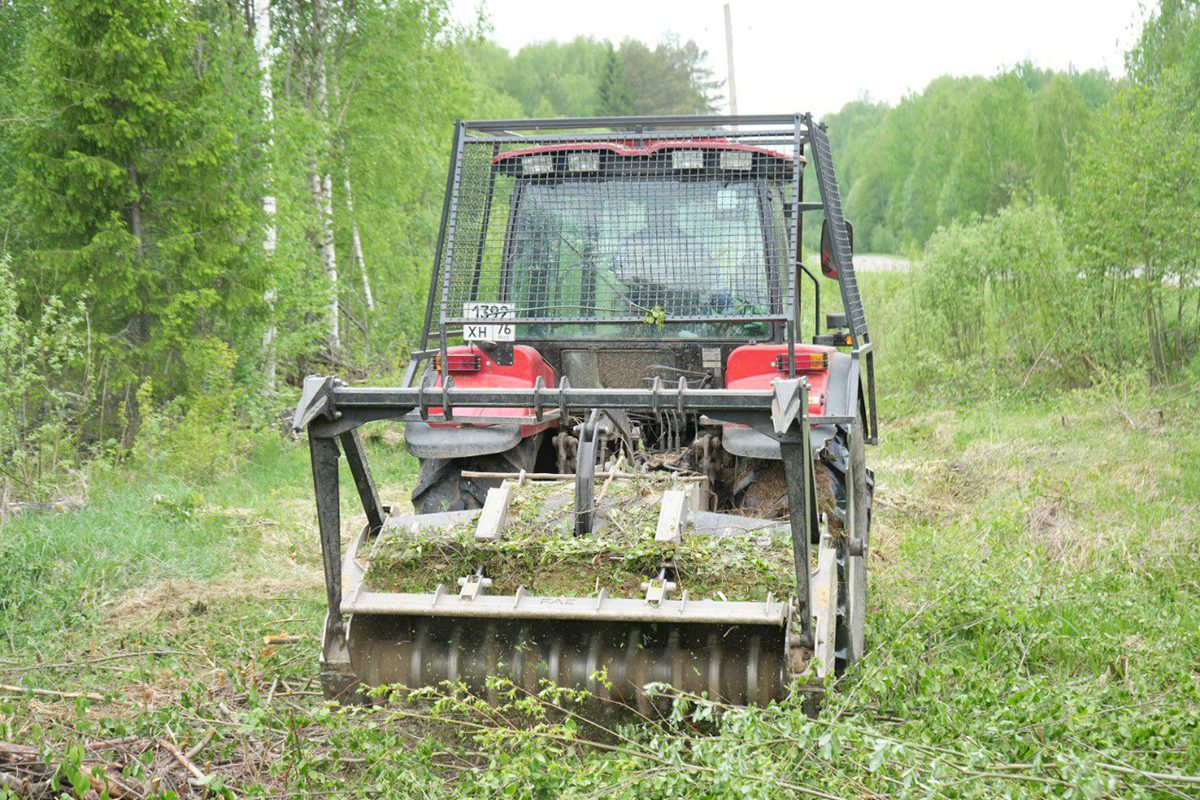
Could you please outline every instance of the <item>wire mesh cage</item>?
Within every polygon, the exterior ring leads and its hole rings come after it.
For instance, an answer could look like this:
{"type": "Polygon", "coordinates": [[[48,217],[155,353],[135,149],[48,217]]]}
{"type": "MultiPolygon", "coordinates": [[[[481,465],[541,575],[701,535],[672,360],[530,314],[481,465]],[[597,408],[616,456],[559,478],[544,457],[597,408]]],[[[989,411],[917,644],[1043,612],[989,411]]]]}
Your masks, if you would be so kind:
{"type": "Polygon", "coordinates": [[[702,337],[727,335],[732,327],[752,333],[788,318],[791,309],[796,228],[794,201],[799,196],[803,164],[796,127],[752,126],[644,130],[647,125],[550,133],[472,123],[463,127],[455,154],[439,269],[440,319],[444,326],[466,325],[487,317],[501,317],[521,329],[521,339],[606,334],[619,325],[670,331],[666,334],[702,337]]]}

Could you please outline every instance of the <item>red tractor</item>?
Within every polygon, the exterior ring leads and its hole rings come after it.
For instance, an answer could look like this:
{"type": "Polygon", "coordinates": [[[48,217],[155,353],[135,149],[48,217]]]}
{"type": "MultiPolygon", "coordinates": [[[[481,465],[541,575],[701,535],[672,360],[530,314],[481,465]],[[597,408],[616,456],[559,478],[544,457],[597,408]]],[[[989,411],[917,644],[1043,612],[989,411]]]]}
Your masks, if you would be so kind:
{"type": "Polygon", "coordinates": [[[422,337],[401,388],[358,388],[322,376],[307,379],[295,426],[309,432],[329,600],[322,670],[327,695],[344,698],[361,684],[459,682],[482,692],[492,676],[532,689],[544,682],[595,689],[602,668],[609,700],[645,705],[647,684],[659,682],[740,704],[782,698],[797,675],[846,668],[862,655],[872,483],[863,448],[877,439],[872,348],[851,257],[851,230],[842,215],[826,131],[807,114],[729,118],[683,117],[459,122],[422,337]],[[565,596],[493,591],[491,553],[514,535],[603,538],[607,506],[597,499],[596,485],[642,475],[669,482],[654,497],[662,556],[643,576],[644,597],[617,596],[605,589],[565,596]],[[786,555],[789,596],[739,600],[691,596],[675,556],[689,540],[767,530],[786,555]],[[424,591],[382,591],[366,577],[388,537],[431,537],[465,526],[474,532],[464,575],[430,575],[424,591]],[[381,506],[356,427],[384,417],[406,422],[406,446],[421,463],[410,515],[381,506]],[[573,488],[564,530],[527,516],[513,533],[510,509],[525,487],[542,482],[573,488]],[[337,496],[338,456],[345,454],[368,520],[343,562],[337,496]],[[821,271],[839,287],[843,312],[821,318],[820,279],[801,261],[802,221],[808,212],[821,214],[821,271]],[[802,178],[811,159],[821,200],[805,202],[802,178]]]}

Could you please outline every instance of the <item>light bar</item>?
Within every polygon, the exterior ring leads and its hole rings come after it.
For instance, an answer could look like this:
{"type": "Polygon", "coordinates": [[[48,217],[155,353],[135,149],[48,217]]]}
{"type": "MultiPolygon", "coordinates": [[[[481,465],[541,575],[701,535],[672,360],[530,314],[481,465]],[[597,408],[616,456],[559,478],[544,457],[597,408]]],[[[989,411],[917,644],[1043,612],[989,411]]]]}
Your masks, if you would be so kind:
{"type": "Polygon", "coordinates": [[[553,171],[553,159],[551,155],[533,155],[522,158],[522,168],[524,174],[529,175],[545,174],[553,171]]]}
{"type": "Polygon", "coordinates": [[[704,153],[700,150],[679,150],[672,153],[672,164],[675,169],[702,169],[704,165],[704,153]]]}
{"type": "Polygon", "coordinates": [[[753,153],[746,151],[725,151],[720,153],[720,167],[724,169],[739,170],[747,170],[751,169],[753,160],[753,153]]]}
{"type": "Polygon", "coordinates": [[[568,170],[577,172],[598,171],[600,158],[599,153],[591,152],[581,152],[579,153],[570,153],[567,158],[568,170]]]}
{"type": "MultiPolygon", "coordinates": [[[[828,355],[823,352],[795,352],[795,368],[800,371],[824,371],[828,369],[829,363],[828,355]]],[[[788,368],[788,359],[784,352],[775,357],[773,365],[779,371],[786,372],[788,368]]]]}

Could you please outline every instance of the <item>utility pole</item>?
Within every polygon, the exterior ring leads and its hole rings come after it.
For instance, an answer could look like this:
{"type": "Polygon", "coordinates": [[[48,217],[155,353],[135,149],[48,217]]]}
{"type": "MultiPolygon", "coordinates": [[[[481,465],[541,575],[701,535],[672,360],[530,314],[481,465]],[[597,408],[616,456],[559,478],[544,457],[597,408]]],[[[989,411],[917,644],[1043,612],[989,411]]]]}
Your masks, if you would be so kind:
{"type": "Polygon", "coordinates": [[[727,56],[727,74],[729,109],[731,115],[737,116],[738,112],[735,76],[733,42],[730,3],[726,2],[724,6],[725,33],[727,56]]]}

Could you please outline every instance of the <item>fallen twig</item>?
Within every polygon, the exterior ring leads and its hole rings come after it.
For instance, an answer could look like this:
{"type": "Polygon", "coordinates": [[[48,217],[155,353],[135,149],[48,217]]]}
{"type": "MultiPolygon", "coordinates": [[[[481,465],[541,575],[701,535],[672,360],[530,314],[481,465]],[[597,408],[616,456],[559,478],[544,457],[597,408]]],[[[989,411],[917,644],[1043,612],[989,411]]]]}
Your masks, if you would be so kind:
{"type": "Polygon", "coordinates": [[[613,482],[621,471],[624,464],[624,454],[622,453],[602,486],[594,502],[595,506],[599,507],[600,502],[603,500],[613,482]]]}
{"type": "Polygon", "coordinates": [[[201,740],[184,754],[185,758],[189,760],[194,759],[203,748],[212,740],[216,733],[215,729],[210,728],[201,740]]]}
{"type": "Polygon", "coordinates": [[[159,744],[171,754],[180,765],[184,767],[187,772],[189,772],[196,781],[203,782],[207,781],[207,775],[194,764],[181,750],[168,740],[164,738],[159,738],[159,744]]]}
{"type": "Polygon", "coordinates": [[[94,751],[114,748],[135,743],[140,741],[140,737],[134,735],[114,739],[102,740],[91,742],[85,745],[85,749],[89,751],[94,751]]]}
{"type": "Polygon", "coordinates": [[[269,645],[287,644],[298,643],[304,641],[303,635],[285,634],[271,634],[263,637],[264,644],[269,645]]]}
{"type": "Polygon", "coordinates": [[[10,760],[14,756],[29,757],[36,758],[39,752],[37,748],[32,746],[0,741],[0,756],[10,760]]]}
{"type": "Polygon", "coordinates": [[[1134,775],[1157,781],[1181,783],[1192,785],[1200,785],[1200,776],[1196,776],[1151,772],[1130,767],[1097,762],[1096,767],[1124,774],[1134,775]]]}
{"type": "Polygon", "coordinates": [[[0,692],[15,694],[29,693],[38,696],[54,697],[62,699],[73,699],[84,698],[94,701],[101,701],[105,699],[102,695],[91,692],[82,692],[64,691],[26,687],[16,685],[0,684],[0,692]]]}

